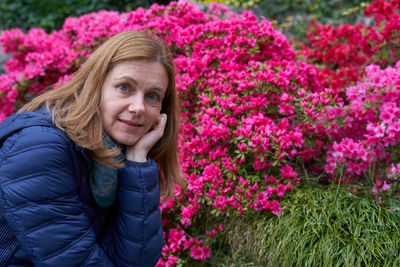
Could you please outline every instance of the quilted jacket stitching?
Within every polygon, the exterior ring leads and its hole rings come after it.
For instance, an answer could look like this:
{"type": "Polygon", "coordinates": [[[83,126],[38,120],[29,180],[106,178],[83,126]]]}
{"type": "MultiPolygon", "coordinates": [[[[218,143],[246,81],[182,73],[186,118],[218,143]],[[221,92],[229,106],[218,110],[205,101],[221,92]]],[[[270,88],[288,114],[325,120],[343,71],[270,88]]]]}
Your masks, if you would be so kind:
{"type": "MultiPolygon", "coordinates": [[[[22,176],[18,178],[11,179],[7,176],[4,175],[3,177],[7,177],[9,178],[8,181],[3,183],[3,187],[6,188],[8,188],[14,186],[18,186],[19,183],[22,182],[30,180],[39,179],[45,177],[51,178],[49,179],[56,178],[58,174],[59,175],[56,170],[49,170],[47,174],[48,175],[39,176],[38,178],[37,173],[30,173],[22,176]],[[51,175],[49,174],[53,174],[55,176],[54,177],[51,175]]],[[[76,192],[71,190],[71,192],[63,192],[63,195],[70,194],[76,192]]],[[[1,166],[0,169],[1,171],[1,166]]]]}
{"type": "Polygon", "coordinates": [[[37,258],[39,259],[37,260],[44,261],[48,260],[50,259],[61,254],[69,249],[69,248],[78,243],[83,239],[90,234],[90,232],[86,232],[78,238],[76,239],[72,242],[67,244],[67,245],[60,249],[44,257],[37,258]]]}
{"type": "MultiPolygon", "coordinates": [[[[76,194],[76,192],[70,192],[72,193],[64,194],[59,197],[50,199],[43,201],[35,201],[31,200],[28,202],[18,205],[12,205],[9,210],[10,212],[14,212],[23,208],[25,208],[32,204],[30,203],[44,204],[48,204],[53,203],[55,199],[66,197],[68,197],[72,196],[76,194]]],[[[9,205],[11,206],[10,203],[9,205]]]]}
{"type": "MultiPolygon", "coordinates": [[[[139,177],[140,177],[139,181],[140,187],[142,191],[142,209],[144,212],[144,217],[147,219],[147,217],[144,200],[145,192],[144,187],[145,189],[145,185],[143,183],[143,179],[142,172],[140,168],[138,168],[139,177]]],[[[141,261],[143,265],[144,256],[143,258],[143,250],[145,245],[144,234],[143,237],[140,243],[141,245],[141,249],[140,247],[141,252],[140,257],[141,255],[141,261]]],[[[142,223],[142,229],[145,229],[145,222],[146,220],[143,220],[142,223]]]]}

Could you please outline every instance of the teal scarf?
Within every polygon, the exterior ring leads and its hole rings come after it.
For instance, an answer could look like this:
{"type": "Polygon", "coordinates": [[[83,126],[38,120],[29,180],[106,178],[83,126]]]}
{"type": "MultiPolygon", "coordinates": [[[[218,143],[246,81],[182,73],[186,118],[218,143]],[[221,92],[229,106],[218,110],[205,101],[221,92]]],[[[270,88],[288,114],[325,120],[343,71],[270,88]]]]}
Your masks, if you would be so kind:
{"type": "MultiPolygon", "coordinates": [[[[90,185],[93,197],[98,205],[102,208],[107,208],[113,204],[115,200],[118,187],[118,169],[103,165],[94,160],[93,161],[92,170],[91,174],[90,185]]],[[[112,149],[117,146],[116,142],[110,137],[104,133],[103,142],[107,143],[108,147],[112,149]]],[[[116,161],[120,161],[125,158],[122,153],[116,157],[116,161]]]]}

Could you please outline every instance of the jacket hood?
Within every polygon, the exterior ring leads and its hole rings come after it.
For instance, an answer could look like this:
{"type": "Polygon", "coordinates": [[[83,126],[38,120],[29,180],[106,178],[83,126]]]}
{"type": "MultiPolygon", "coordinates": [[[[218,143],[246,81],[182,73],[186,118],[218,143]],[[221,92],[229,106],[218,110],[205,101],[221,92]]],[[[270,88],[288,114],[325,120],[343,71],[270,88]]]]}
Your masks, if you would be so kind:
{"type": "Polygon", "coordinates": [[[0,145],[2,145],[5,140],[10,136],[16,133],[22,129],[31,126],[39,126],[56,127],[52,122],[51,117],[49,113],[44,106],[33,112],[29,112],[25,111],[20,113],[16,113],[10,116],[0,124],[0,145]]]}

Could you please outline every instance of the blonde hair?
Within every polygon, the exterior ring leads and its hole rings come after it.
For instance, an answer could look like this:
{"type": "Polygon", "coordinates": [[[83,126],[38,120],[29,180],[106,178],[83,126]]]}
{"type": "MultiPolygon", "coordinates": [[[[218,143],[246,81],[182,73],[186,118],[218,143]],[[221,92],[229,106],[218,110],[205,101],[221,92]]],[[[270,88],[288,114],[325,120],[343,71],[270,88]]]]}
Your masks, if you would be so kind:
{"type": "Polygon", "coordinates": [[[148,156],[155,160],[159,167],[159,180],[162,194],[166,199],[173,195],[174,184],[183,184],[183,176],[177,160],[177,151],[179,124],[179,105],[175,85],[175,75],[172,56],[164,43],[153,38],[147,33],[135,31],[127,31],[115,35],[102,44],[87,60],[70,81],[54,90],[49,90],[34,99],[18,111],[33,111],[45,104],[47,109],[51,111],[52,118],[56,126],[63,130],[76,144],[89,150],[92,158],[102,164],[113,167],[121,168],[123,164],[115,162],[114,158],[121,153],[120,148],[110,149],[102,142],[103,134],[103,128],[99,110],[103,83],[108,72],[118,63],[127,60],[146,60],[159,62],[163,65],[167,73],[169,81],[165,96],[162,105],[162,112],[167,114],[168,120],[163,137],[159,140],[149,152],[148,156]]]}

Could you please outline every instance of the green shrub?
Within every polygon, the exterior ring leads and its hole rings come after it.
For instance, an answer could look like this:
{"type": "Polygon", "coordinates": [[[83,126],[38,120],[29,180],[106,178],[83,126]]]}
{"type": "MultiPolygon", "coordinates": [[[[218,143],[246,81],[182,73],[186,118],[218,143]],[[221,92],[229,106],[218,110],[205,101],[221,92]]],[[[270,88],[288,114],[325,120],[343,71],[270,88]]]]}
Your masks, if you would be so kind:
{"type": "Polygon", "coordinates": [[[166,4],[170,2],[169,0],[158,1],[154,0],[65,0],[61,1],[57,0],[2,0],[0,7],[0,25],[3,29],[20,28],[26,31],[32,28],[42,28],[49,32],[55,29],[59,29],[62,25],[66,17],[70,16],[75,17],[92,12],[103,10],[128,11],[141,7],[147,8],[152,4],[156,2],[160,4],[166,4]]]}
{"type": "Polygon", "coordinates": [[[209,262],[210,266],[400,266],[400,210],[389,212],[390,207],[377,203],[369,198],[355,195],[342,188],[313,186],[303,188],[290,195],[280,216],[262,216],[258,215],[241,217],[232,217],[226,220],[226,239],[224,244],[219,244],[222,249],[218,250],[221,255],[212,255],[213,262],[209,262]]]}
{"type": "Polygon", "coordinates": [[[363,0],[351,0],[347,1],[339,0],[330,0],[326,1],[320,0],[311,1],[295,0],[271,0],[267,1],[260,1],[256,8],[253,9],[257,14],[265,17],[270,20],[275,21],[277,25],[283,32],[288,37],[299,39],[303,39],[305,36],[307,28],[311,20],[315,20],[321,23],[326,24],[331,23],[335,25],[347,23],[352,24],[360,20],[363,16],[361,7],[366,5],[363,0]]]}

